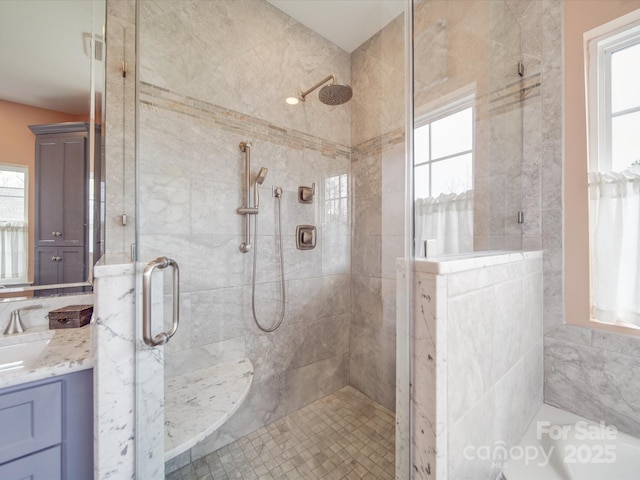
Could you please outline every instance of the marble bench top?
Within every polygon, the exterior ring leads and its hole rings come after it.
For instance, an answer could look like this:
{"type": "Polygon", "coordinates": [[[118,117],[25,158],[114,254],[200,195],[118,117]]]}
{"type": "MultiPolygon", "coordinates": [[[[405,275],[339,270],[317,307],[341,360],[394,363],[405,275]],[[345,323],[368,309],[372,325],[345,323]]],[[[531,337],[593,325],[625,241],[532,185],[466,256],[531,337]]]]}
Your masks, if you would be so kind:
{"type": "Polygon", "coordinates": [[[253,377],[253,366],[247,358],[229,361],[188,373],[182,376],[168,379],[165,384],[165,462],[186,451],[220,427],[240,406],[247,396],[253,377]]]}

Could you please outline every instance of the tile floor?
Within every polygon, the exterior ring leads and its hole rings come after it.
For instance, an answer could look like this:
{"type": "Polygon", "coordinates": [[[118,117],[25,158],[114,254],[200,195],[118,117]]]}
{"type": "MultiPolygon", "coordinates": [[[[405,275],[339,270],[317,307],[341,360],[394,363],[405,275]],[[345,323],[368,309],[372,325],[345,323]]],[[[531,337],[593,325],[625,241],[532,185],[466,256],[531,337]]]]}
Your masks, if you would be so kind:
{"type": "Polygon", "coordinates": [[[389,480],[394,478],[395,458],[395,422],[393,413],[351,387],[346,387],[258,430],[166,476],[166,480],[228,480],[232,479],[255,480],[261,479],[340,480],[389,480]]]}

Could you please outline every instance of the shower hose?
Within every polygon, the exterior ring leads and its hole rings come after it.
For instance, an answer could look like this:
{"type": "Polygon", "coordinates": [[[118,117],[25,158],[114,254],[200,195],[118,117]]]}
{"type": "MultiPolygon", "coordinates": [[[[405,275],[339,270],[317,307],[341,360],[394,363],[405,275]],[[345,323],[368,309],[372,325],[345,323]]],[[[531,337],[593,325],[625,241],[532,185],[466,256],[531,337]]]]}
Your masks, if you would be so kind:
{"type": "Polygon", "coordinates": [[[278,213],[278,229],[279,245],[280,267],[280,280],[281,302],[279,319],[270,327],[264,327],[257,318],[255,303],[256,271],[258,244],[257,246],[258,232],[258,219],[256,214],[255,219],[254,238],[253,259],[252,288],[252,295],[251,302],[253,319],[257,327],[264,332],[273,332],[280,326],[284,318],[285,310],[285,300],[286,302],[285,291],[284,260],[283,255],[282,232],[281,209],[281,199],[282,193],[280,189],[276,189],[276,194],[278,213]]]}

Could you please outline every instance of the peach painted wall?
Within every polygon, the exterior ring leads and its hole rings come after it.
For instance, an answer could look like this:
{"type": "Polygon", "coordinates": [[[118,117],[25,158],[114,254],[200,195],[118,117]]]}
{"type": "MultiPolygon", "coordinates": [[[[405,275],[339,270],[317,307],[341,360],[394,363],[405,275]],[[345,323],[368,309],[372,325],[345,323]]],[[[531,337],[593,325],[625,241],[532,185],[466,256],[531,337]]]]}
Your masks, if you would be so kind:
{"type": "Polygon", "coordinates": [[[6,101],[0,99],[0,163],[27,166],[28,168],[30,197],[29,202],[29,261],[28,274],[29,280],[33,282],[33,256],[34,222],[34,204],[33,197],[35,185],[34,165],[35,159],[35,136],[27,126],[32,125],[67,122],[88,121],[88,117],[69,114],[25,105],[6,101]]]}
{"type": "MultiPolygon", "coordinates": [[[[588,224],[587,148],[583,38],[583,33],[640,8],[640,0],[564,0],[564,64],[565,68],[564,87],[564,129],[565,133],[564,152],[564,230],[565,234],[564,263],[565,318],[567,323],[571,323],[594,327],[601,325],[590,322],[589,303],[589,257],[588,224]]],[[[601,327],[610,330],[620,330],[613,327],[601,327]]]]}

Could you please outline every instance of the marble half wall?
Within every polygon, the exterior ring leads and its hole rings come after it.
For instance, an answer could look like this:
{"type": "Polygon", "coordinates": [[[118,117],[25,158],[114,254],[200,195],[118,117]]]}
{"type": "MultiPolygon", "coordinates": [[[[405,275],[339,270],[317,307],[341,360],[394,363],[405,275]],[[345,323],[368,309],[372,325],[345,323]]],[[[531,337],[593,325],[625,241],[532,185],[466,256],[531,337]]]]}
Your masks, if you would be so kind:
{"type": "Polygon", "coordinates": [[[542,252],[530,252],[493,255],[487,252],[465,260],[416,261],[414,267],[414,320],[413,337],[414,365],[413,390],[413,470],[415,479],[448,478],[452,480],[493,480],[502,468],[492,460],[481,460],[474,453],[480,448],[492,448],[499,445],[516,446],[542,403],[543,389],[542,298],[542,252]]]}

